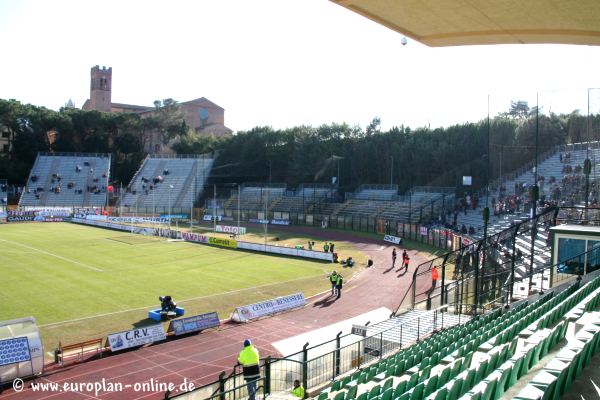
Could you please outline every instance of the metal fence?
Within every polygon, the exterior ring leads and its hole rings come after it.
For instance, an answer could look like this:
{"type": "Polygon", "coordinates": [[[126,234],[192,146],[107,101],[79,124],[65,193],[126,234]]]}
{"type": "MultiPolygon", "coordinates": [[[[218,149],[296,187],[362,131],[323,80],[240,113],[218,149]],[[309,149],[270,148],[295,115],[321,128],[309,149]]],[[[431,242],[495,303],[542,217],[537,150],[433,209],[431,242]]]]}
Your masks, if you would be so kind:
{"type": "MultiPolygon", "coordinates": [[[[435,331],[456,325],[456,321],[450,321],[446,316],[448,308],[444,306],[430,311],[391,327],[378,329],[378,323],[368,328],[376,333],[363,337],[353,334],[342,335],[340,331],[336,337],[312,347],[307,342],[301,351],[282,358],[267,357],[260,362],[261,378],[259,383],[263,390],[256,398],[262,398],[271,393],[283,392],[292,389],[294,380],[300,380],[307,391],[318,389],[325,386],[338,377],[357,370],[398,352],[399,350],[423,339],[435,331]]],[[[247,392],[241,368],[237,365],[229,375],[222,373],[217,381],[204,385],[189,392],[172,396],[165,392],[165,399],[209,399],[234,400],[247,397],[247,392]]],[[[458,324],[466,323],[470,318],[463,316],[462,322],[459,315],[458,324]]]]}
{"type": "MultiPolygon", "coordinates": [[[[507,303],[515,297],[527,297],[532,290],[543,291],[563,281],[576,278],[574,274],[560,272],[558,263],[551,264],[549,256],[552,237],[544,242],[538,239],[537,234],[542,229],[561,224],[600,225],[600,210],[575,207],[551,207],[533,218],[516,224],[483,240],[475,242],[460,237],[457,249],[419,265],[414,270],[410,287],[401,300],[398,310],[415,309],[425,309],[448,305],[453,312],[480,312],[482,308],[491,308],[507,303]],[[520,255],[515,249],[518,241],[523,238],[530,243],[529,254],[520,255]],[[431,270],[434,266],[439,267],[440,287],[432,288],[431,270]],[[547,264],[540,262],[541,255],[548,258],[547,264]]],[[[579,260],[588,253],[583,253],[566,262],[579,260]]]]}

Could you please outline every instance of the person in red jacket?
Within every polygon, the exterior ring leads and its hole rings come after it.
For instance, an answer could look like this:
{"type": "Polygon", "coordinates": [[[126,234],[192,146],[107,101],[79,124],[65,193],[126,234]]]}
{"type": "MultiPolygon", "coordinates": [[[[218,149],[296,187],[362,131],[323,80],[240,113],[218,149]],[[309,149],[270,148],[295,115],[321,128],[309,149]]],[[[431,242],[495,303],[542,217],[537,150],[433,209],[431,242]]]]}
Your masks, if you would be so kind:
{"type": "Polygon", "coordinates": [[[402,256],[403,260],[403,264],[405,268],[405,274],[408,270],[408,268],[410,259],[406,251],[407,250],[404,250],[402,256]]]}
{"type": "Polygon", "coordinates": [[[432,282],[432,289],[436,289],[435,288],[437,284],[437,280],[439,279],[439,273],[437,267],[438,266],[434,266],[431,272],[432,282]]]}

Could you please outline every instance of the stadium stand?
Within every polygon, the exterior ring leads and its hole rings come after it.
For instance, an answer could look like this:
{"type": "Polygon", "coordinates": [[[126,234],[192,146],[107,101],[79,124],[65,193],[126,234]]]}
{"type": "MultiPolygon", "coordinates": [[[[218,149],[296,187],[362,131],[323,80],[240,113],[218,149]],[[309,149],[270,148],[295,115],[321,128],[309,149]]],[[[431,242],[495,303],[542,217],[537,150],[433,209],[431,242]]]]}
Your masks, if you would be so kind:
{"type": "Polygon", "coordinates": [[[328,202],[335,198],[335,189],[331,185],[313,184],[302,184],[294,191],[288,191],[284,192],[283,196],[276,198],[271,205],[269,209],[274,211],[287,212],[294,212],[299,213],[306,212],[310,212],[315,209],[315,206],[328,202]]]}
{"type": "Polygon", "coordinates": [[[446,329],[365,368],[335,380],[330,387],[320,392],[317,399],[348,400],[413,400],[500,399],[516,387],[520,392],[507,398],[530,399],[556,399],[568,389],[570,384],[597,350],[600,338],[600,313],[590,312],[600,305],[600,277],[595,277],[583,285],[578,282],[516,304],[506,312],[497,309],[465,324],[446,329]],[[533,376],[528,372],[539,364],[544,368],[533,376]],[[567,336],[567,327],[573,332],[567,336]]]}
{"type": "Polygon", "coordinates": [[[6,211],[6,210],[8,203],[8,184],[7,180],[1,179],[0,180],[0,211],[6,211]]]}
{"type": "Polygon", "coordinates": [[[68,154],[39,153],[29,176],[26,187],[21,196],[18,206],[25,207],[101,207],[106,205],[110,170],[111,155],[107,154],[68,154]]]}
{"type": "Polygon", "coordinates": [[[170,206],[174,208],[188,208],[201,194],[206,180],[210,173],[214,160],[206,155],[196,156],[184,156],[148,155],[132,179],[118,205],[129,208],[152,208],[159,207],[163,209],[170,206]]]}
{"type": "MultiPolygon", "coordinates": [[[[239,195],[240,199],[240,205],[241,209],[259,211],[265,209],[265,202],[268,202],[267,207],[270,211],[283,196],[286,190],[286,185],[282,183],[263,184],[259,183],[246,183],[241,186],[239,195]]],[[[224,209],[237,209],[238,199],[238,192],[237,189],[232,190],[231,196],[224,204],[224,209]]]]}

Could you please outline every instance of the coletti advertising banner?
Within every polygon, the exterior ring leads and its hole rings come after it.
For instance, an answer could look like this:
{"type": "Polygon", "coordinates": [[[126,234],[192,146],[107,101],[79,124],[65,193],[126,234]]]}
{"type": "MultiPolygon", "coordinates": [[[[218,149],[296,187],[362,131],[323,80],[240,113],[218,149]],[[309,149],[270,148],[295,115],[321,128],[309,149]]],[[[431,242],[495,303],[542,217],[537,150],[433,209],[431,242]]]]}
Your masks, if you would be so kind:
{"type": "Polygon", "coordinates": [[[243,235],[246,234],[246,228],[244,227],[231,226],[223,225],[216,225],[216,232],[228,233],[235,234],[243,235]]]}
{"type": "Polygon", "coordinates": [[[122,350],[164,340],[166,339],[166,334],[162,325],[163,324],[157,324],[137,329],[116,333],[108,335],[107,342],[113,352],[122,350]]]}
{"type": "Polygon", "coordinates": [[[278,313],[300,307],[306,305],[306,301],[302,292],[261,302],[236,308],[232,316],[232,319],[237,322],[246,322],[250,320],[278,313]]]}
{"type": "Polygon", "coordinates": [[[321,251],[307,250],[281,246],[268,245],[238,241],[237,244],[237,248],[240,249],[256,251],[289,256],[301,257],[333,262],[333,253],[326,253],[321,251]]]}

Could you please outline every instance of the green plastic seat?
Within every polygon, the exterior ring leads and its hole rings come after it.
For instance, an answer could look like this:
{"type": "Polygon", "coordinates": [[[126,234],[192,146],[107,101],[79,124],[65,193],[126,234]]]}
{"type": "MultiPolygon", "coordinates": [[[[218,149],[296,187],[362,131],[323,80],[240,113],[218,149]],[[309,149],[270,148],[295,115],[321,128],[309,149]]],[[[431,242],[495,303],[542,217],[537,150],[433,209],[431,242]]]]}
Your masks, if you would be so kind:
{"type": "Polygon", "coordinates": [[[469,369],[463,380],[463,382],[459,396],[463,396],[464,395],[474,386],[475,382],[476,370],[474,369],[469,369]]]}
{"type": "Polygon", "coordinates": [[[516,383],[520,376],[519,375],[520,370],[522,366],[524,359],[525,358],[521,357],[516,360],[514,364],[510,367],[511,371],[509,378],[508,384],[507,388],[511,387],[516,383]]]}
{"type": "Polygon", "coordinates": [[[479,365],[477,368],[477,372],[475,380],[476,383],[480,382],[487,374],[488,364],[488,360],[483,360],[479,365]]]}
{"type": "Polygon", "coordinates": [[[399,382],[394,389],[393,399],[394,398],[395,399],[404,394],[406,390],[407,382],[406,380],[403,380],[399,382]]]}
{"type": "Polygon", "coordinates": [[[382,387],[381,392],[385,392],[387,389],[391,388],[393,384],[393,380],[392,379],[388,379],[383,383],[382,387]]]}
{"type": "Polygon", "coordinates": [[[430,377],[431,369],[433,368],[430,366],[426,366],[419,374],[419,378],[418,382],[420,383],[423,382],[430,377]]]}
{"type": "Polygon", "coordinates": [[[415,386],[411,392],[410,400],[423,400],[424,389],[425,385],[423,381],[415,386]]]}
{"type": "Polygon", "coordinates": [[[495,379],[488,382],[487,383],[484,391],[483,392],[481,399],[484,400],[493,400],[494,398],[497,382],[495,379]]]}
{"type": "Polygon", "coordinates": [[[439,376],[438,382],[439,386],[442,386],[447,383],[450,379],[451,367],[448,366],[443,369],[442,370],[439,376]]]}
{"type": "Polygon", "coordinates": [[[433,393],[438,387],[438,375],[434,375],[427,380],[426,383],[424,391],[424,396],[426,397],[433,393]]]}
{"type": "Polygon", "coordinates": [[[436,393],[433,400],[446,400],[446,398],[448,393],[448,389],[444,388],[440,388],[436,393]]]}
{"type": "Polygon", "coordinates": [[[342,392],[344,391],[340,392],[339,392],[335,395],[334,400],[344,400],[346,392],[342,392]]]}
{"type": "Polygon", "coordinates": [[[375,385],[374,388],[373,386],[369,392],[368,399],[370,400],[376,397],[381,394],[381,386],[379,385],[375,385]]]}
{"type": "Polygon", "coordinates": [[[346,393],[346,395],[345,399],[348,400],[352,400],[356,398],[358,386],[355,385],[355,386],[350,387],[346,393]]]}
{"type": "Polygon", "coordinates": [[[328,393],[326,392],[321,392],[318,397],[318,400],[326,400],[328,397],[328,393]]]}
{"type": "Polygon", "coordinates": [[[413,388],[417,385],[418,381],[419,375],[418,373],[415,373],[411,375],[407,383],[406,390],[409,390],[413,388]]]}
{"type": "Polygon", "coordinates": [[[392,400],[393,393],[393,389],[391,387],[386,390],[384,390],[382,394],[380,396],[380,400],[392,400]]]}
{"type": "Polygon", "coordinates": [[[358,396],[357,400],[367,400],[368,396],[368,392],[364,392],[362,393],[358,396]]]}
{"type": "Polygon", "coordinates": [[[463,383],[463,379],[459,377],[458,377],[454,379],[452,386],[447,396],[447,400],[456,400],[459,398],[463,383]]]}
{"type": "Polygon", "coordinates": [[[503,394],[507,389],[507,385],[511,371],[511,369],[510,368],[506,368],[502,370],[501,375],[498,381],[494,398],[497,400],[501,398],[503,394]]]}
{"type": "Polygon", "coordinates": [[[452,366],[450,377],[453,378],[457,376],[458,374],[464,370],[463,367],[463,360],[465,359],[457,359],[452,366]]]}

